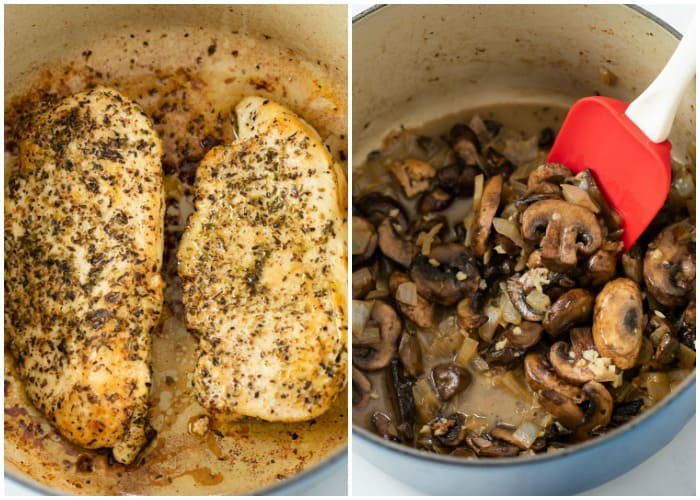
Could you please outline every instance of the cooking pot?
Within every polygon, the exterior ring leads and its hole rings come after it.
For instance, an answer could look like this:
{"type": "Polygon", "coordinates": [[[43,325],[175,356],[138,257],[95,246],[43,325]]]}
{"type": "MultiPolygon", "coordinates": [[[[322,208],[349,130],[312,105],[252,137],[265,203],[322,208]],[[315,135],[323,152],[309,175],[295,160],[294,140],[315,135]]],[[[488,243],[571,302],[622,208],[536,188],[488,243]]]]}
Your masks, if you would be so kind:
{"type": "MultiPolygon", "coordinates": [[[[369,152],[380,148],[384,137],[401,126],[412,129],[454,113],[467,117],[470,110],[507,104],[548,106],[565,110],[578,98],[596,93],[630,101],[651,82],[670,56],[680,35],[640,9],[619,5],[391,5],[370,10],[355,18],[353,25],[353,169],[363,163],[369,152]]],[[[656,406],[605,435],[565,449],[532,456],[492,459],[469,459],[427,453],[385,440],[367,428],[367,421],[354,416],[353,451],[406,484],[426,493],[472,495],[543,494],[572,494],[597,486],[637,466],[670,441],[695,412],[695,372],[656,406]]],[[[694,159],[695,137],[695,86],[691,84],[684,95],[671,134],[673,159],[686,163],[694,159]]]]}
{"type": "MultiPolygon", "coordinates": [[[[5,6],[5,119],[10,125],[37,101],[54,94],[66,95],[96,84],[113,86],[142,105],[163,138],[166,195],[182,195],[172,224],[181,231],[191,207],[185,198],[198,160],[212,145],[233,140],[230,109],[245,95],[261,95],[283,103],[311,123],[341,162],[345,159],[347,128],[347,10],[345,6],[181,5],[17,5],[5,6]]],[[[285,424],[249,420],[226,422],[200,437],[187,432],[190,424],[203,416],[204,410],[196,404],[188,378],[195,361],[195,340],[186,332],[178,312],[179,294],[172,251],[166,253],[163,272],[170,275],[163,317],[163,331],[153,335],[153,383],[149,418],[159,434],[133,465],[110,464],[107,454],[77,448],[61,438],[27,400],[9,354],[5,352],[5,471],[10,480],[22,482],[40,492],[79,494],[181,494],[300,493],[329,475],[339,480],[336,485],[326,485],[325,492],[344,493],[347,461],[347,398],[344,392],[324,415],[309,422],[285,424]]],[[[16,162],[16,148],[6,128],[5,180],[16,162]]]]}

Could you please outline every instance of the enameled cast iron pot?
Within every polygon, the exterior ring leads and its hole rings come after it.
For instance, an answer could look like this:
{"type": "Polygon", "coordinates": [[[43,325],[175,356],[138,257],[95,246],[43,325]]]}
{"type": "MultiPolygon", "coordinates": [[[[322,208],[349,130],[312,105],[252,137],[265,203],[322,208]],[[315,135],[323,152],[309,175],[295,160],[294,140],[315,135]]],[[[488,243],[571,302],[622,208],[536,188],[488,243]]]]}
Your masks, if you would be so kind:
{"type": "MultiPolygon", "coordinates": [[[[301,6],[247,5],[17,5],[5,7],[5,121],[22,113],[22,98],[31,100],[44,91],[65,95],[98,83],[113,86],[141,104],[152,117],[159,116],[157,126],[164,140],[167,169],[193,168],[203,148],[213,146],[211,136],[187,136],[191,119],[207,128],[211,116],[230,116],[230,109],[245,95],[263,95],[287,105],[315,127],[339,159],[345,159],[347,128],[347,7],[340,5],[301,6]],[[188,142],[195,158],[183,158],[177,140],[188,142]],[[184,106],[172,106],[172,98],[186,94],[184,106]]],[[[333,477],[338,485],[324,485],[326,490],[344,494],[347,459],[347,397],[343,393],[328,412],[314,421],[287,425],[247,421],[224,428],[222,434],[196,439],[187,433],[188,421],[201,413],[186,380],[194,365],[194,339],[164,312],[164,332],[153,337],[153,378],[151,419],[159,434],[143,454],[144,462],[132,466],[108,465],[106,456],[80,450],[61,439],[24,398],[20,382],[13,376],[11,356],[5,352],[5,477],[45,493],[194,495],[256,493],[296,494],[327,478],[333,477]],[[92,471],[80,470],[80,461],[89,462],[92,471]]],[[[5,154],[5,181],[16,156],[5,154]]],[[[230,125],[223,133],[226,140],[232,140],[230,125]]]]}
{"type": "MultiPolygon", "coordinates": [[[[353,19],[353,167],[362,164],[368,152],[380,147],[382,139],[401,124],[408,129],[450,114],[489,105],[526,103],[568,107],[578,98],[596,92],[629,101],[648,85],[675,49],[678,33],[641,9],[618,5],[430,5],[392,5],[367,11],[353,19]],[[602,67],[618,76],[614,86],[608,86],[599,80],[602,67]]],[[[507,459],[468,459],[431,454],[392,443],[355,423],[353,430],[353,451],[407,484],[426,493],[471,495],[478,494],[570,494],[594,487],[620,475],[647,459],[671,440],[695,412],[695,377],[694,373],[657,406],[602,437],[557,452],[507,459]]],[[[688,146],[695,143],[695,85],[688,86],[671,133],[674,157],[688,161],[688,146]]]]}

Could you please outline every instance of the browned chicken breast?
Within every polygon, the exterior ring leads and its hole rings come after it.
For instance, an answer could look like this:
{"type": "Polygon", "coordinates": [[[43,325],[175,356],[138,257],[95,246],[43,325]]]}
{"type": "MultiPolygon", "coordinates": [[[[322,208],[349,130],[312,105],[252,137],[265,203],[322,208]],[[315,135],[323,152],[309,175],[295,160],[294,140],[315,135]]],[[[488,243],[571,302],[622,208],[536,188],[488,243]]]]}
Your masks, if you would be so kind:
{"type": "Polygon", "coordinates": [[[238,140],[230,146],[213,148],[199,164],[195,186],[195,212],[191,215],[178,251],[179,271],[184,283],[184,301],[187,325],[199,338],[199,355],[193,380],[199,402],[215,415],[249,416],[271,421],[301,421],[321,415],[346,384],[347,358],[346,279],[346,186],[344,174],[333,162],[317,133],[301,119],[279,104],[256,97],[244,99],[237,107],[238,140]]]}
{"type": "Polygon", "coordinates": [[[20,144],[20,166],[11,178],[5,201],[5,335],[31,402],[46,415],[64,437],[86,448],[111,448],[115,460],[130,464],[148,440],[147,402],[150,383],[150,336],[161,312],[163,288],[161,276],[164,198],[160,159],[162,146],[148,118],[137,105],[111,89],[98,88],[69,97],[30,120],[20,144]]]}

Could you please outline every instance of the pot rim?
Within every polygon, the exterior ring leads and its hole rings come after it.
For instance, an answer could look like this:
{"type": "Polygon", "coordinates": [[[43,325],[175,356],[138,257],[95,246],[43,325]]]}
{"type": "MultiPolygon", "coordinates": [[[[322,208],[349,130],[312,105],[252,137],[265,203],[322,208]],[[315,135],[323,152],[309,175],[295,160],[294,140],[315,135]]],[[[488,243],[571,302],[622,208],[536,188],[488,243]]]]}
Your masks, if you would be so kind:
{"type": "MultiPolygon", "coordinates": [[[[688,392],[695,392],[696,380],[696,369],[686,379],[658,404],[626,423],[602,435],[568,447],[539,454],[506,458],[488,458],[458,457],[433,453],[416,449],[402,444],[398,444],[382,438],[376,434],[354,423],[352,427],[353,437],[357,437],[364,441],[384,447],[397,453],[422,460],[446,464],[451,466],[489,468],[501,468],[526,465],[554,460],[576,453],[582,453],[609,443],[613,443],[630,430],[643,424],[649,419],[654,417],[672,402],[681,397],[687,397],[688,392]]],[[[677,39],[682,37],[681,33],[664,21],[641,7],[637,5],[620,5],[620,6],[637,12],[659,25],[677,39]]],[[[377,4],[359,13],[352,18],[353,25],[366,17],[391,6],[387,4],[377,4]]]]}

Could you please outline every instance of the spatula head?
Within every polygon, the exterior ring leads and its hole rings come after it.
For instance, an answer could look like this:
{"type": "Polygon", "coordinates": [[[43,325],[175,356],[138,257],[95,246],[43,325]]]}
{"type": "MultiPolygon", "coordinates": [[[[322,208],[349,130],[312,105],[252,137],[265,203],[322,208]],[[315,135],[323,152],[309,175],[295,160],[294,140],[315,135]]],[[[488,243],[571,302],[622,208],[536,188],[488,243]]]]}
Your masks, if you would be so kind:
{"type": "Polygon", "coordinates": [[[669,192],[671,177],[670,155],[671,145],[668,140],[658,144],[650,141],[638,127],[624,114],[628,103],[605,97],[587,97],[576,102],[569,112],[564,122],[548,157],[548,161],[564,164],[576,173],[587,168],[591,170],[600,188],[610,204],[623,218],[623,242],[626,249],[630,248],[660,210],[669,192]]]}

